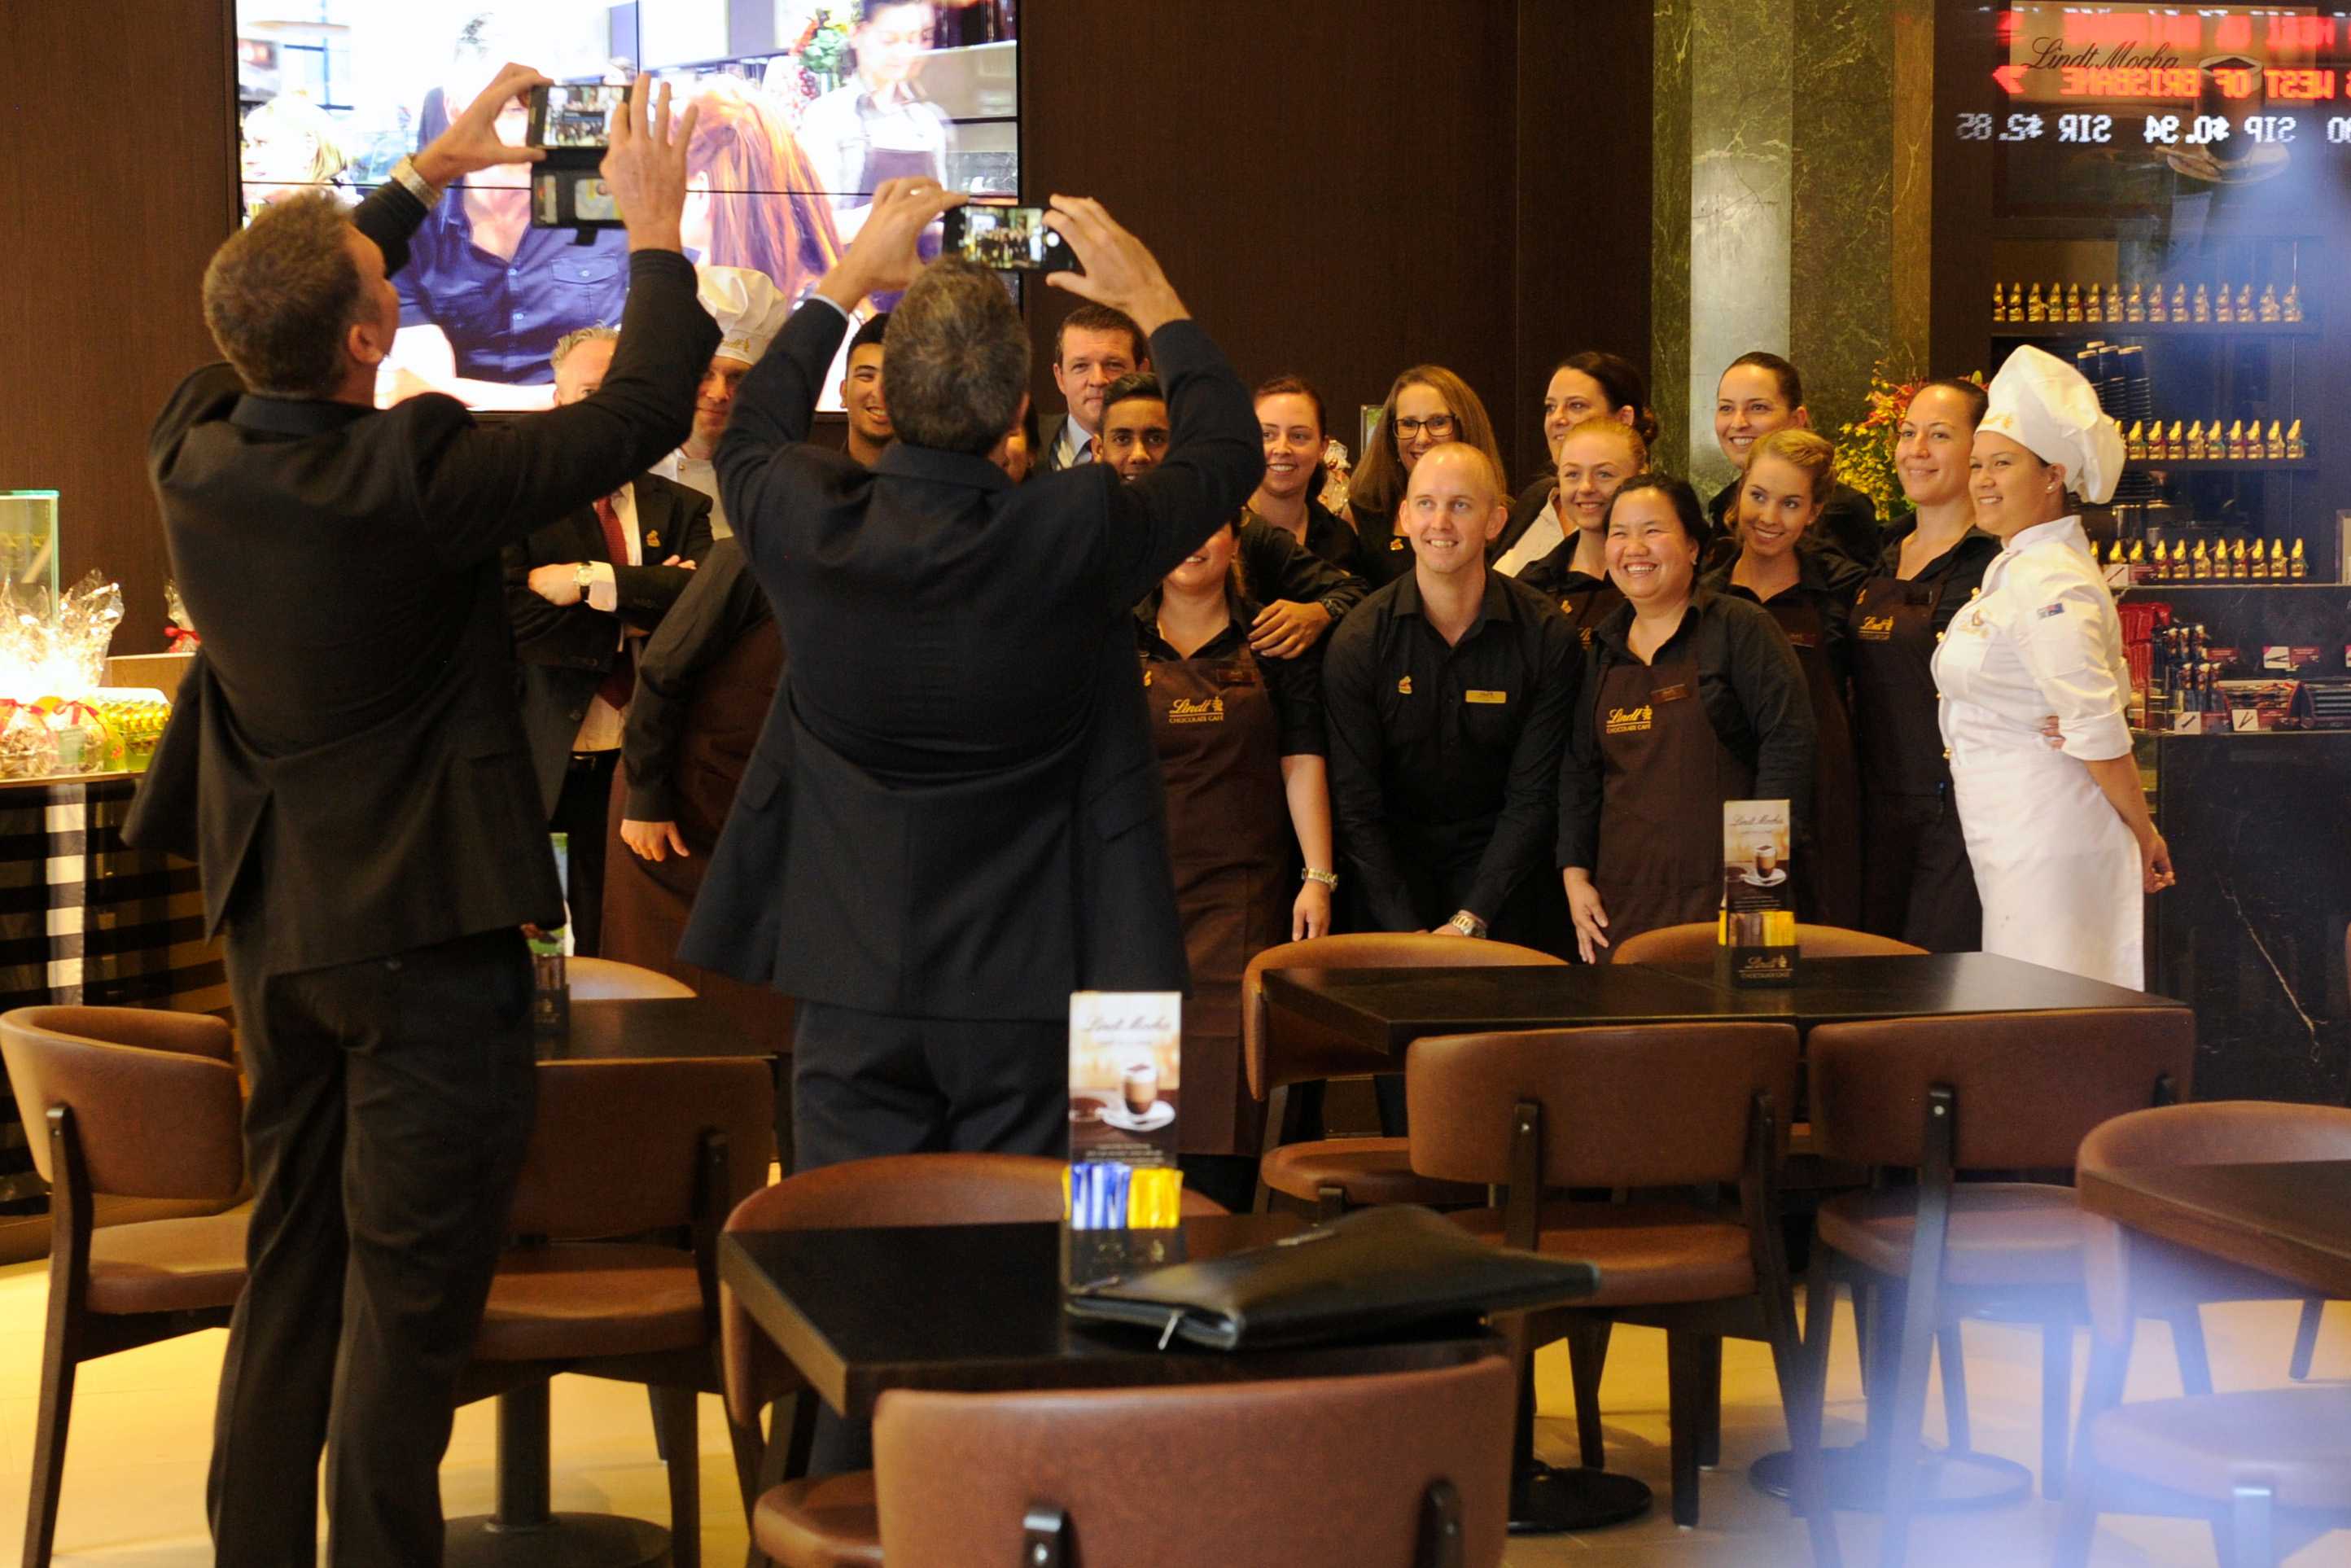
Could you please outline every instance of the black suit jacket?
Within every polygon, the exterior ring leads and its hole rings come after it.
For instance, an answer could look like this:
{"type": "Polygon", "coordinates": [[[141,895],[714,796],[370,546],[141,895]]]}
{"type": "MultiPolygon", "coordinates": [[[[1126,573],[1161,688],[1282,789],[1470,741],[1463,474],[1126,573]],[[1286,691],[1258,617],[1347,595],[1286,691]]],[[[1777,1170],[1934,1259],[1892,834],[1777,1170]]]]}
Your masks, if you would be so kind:
{"type": "MultiPolygon", "coordinates": [[[[226,919],[242,963],[267,974],[350,962],[522,923],[559,924],[562,903],[517,706],[515,664],[498,569],[501,547],[641,472],[687,434],[695,388],[720,339],[681,255],[637,252],[621,345],[601,391],[572,406],[486,426],[450,397],[422,395],[385,411],[329,402],[252,395],[225,364],[197,371],[175,392],[152,429],[149,455],[176,580],[204,641],[123,833],[128,841],[195,857],[203,872],[208,934],[226,919]]],[[[424,209],[399,185],[388,183],[354,212],[395,272],[424,209]]]]}
{"type": "Polygon", "coordinates": [[[616,661],[623,624],[653,631],[692,578],[687,569],[657,564],[673,555],[700,563],[711,546],[710,497],[655,475],[643,474],[631,483],[645,565],[614,564],[617,613],[603,612],[584,602],[558,607],[528,587],[528,572],[539,565],[609,561],[610,550],[592,507],[573,510],[503,550],[506,600],[520,669],[523,723],[547,811],[554,811],[571,747],[597,689],[616,661]]]}
{"type": "Polygon", "coordinates": [[[1037,477],[1016,488],[986,458],[893,444],[871,471],[806,441],[815,400],[845,325],[830,305],[811,301],[794,317],[743,385],[716,459],[726,512],[791,643],[791,661],[708,871],[680,956],[810,999],[879,1013],[967,1019],[1061,1019],[1077,988],[1182,990],[1187,975],[1165,850],[1164,801],[1134,654],[1131,606],[1241,505],[1261,476],[1262,450],[1248,391],[1196,324],[1173,322],[1153,336],[1152,356],[1168,387],[1173,438],[1164,464],[1130,486],[1104,465],[1037,477]]]}

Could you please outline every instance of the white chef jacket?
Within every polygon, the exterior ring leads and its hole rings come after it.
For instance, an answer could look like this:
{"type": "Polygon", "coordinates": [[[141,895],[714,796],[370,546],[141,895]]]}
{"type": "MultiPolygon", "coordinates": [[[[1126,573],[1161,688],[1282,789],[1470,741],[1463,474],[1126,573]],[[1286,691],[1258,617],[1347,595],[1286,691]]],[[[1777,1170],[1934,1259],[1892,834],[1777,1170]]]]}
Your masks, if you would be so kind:
{"type": "Polygon", "coordinates": [[[1529,565],[1546,557],[1566,540],[1559,512],[1560,495],[1555,491],[1517,543],[1495,562],[1493,570],[1516,578],[1529,565]]]}
{"type": "Polygon", "coordinates": [[[654,465],[651,472],[709,497],[711,502],[710,519],[713,540],[731,537],[733,532],[726,515],[713,464],[707,460],[692,458],[681,449],[670,454],[654,465]]]}
{"type": "Polygon", "coordinates": [[[2084,764],[2129,755],[2132,743],[2124,713],[2130,687],[2116,614],[2077,517],[2068,517],[2019,532],[1987,569],[1980,596],[1955,616],[1933,659],[1941,730],[1949,751],[1956,806],[1984,909],[1983,950],[2137,989],[2144,986],[2144,899],[2137,844],[2084,764]],[[2064,750],[2051,748],[2041,727],[2053,712],[2059,720],[2064,750]]]}

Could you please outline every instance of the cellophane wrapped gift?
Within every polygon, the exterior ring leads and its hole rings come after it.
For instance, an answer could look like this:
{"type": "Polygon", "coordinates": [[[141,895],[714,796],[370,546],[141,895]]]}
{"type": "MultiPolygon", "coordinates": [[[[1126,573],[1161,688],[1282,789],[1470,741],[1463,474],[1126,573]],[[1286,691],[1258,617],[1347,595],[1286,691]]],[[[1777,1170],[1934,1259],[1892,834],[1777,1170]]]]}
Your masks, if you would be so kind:
{"type": "Polygon", "coordinates": [[[57,745],[46,715],[31,705],[0,697],[0,779],[22,779],[44,777],[56,772],[57,745]]]}
{"type": "Polygon", "coordinates": [[[123,613],[120,587],[92,571],[52,601],[44,589],[20,593],[16,584],[0,584],[0,778],[33,778],[63,771],[89,772],[103,767],[110,746],[105,725],[90,701],[102,684],[107,649],[123,613]]]}

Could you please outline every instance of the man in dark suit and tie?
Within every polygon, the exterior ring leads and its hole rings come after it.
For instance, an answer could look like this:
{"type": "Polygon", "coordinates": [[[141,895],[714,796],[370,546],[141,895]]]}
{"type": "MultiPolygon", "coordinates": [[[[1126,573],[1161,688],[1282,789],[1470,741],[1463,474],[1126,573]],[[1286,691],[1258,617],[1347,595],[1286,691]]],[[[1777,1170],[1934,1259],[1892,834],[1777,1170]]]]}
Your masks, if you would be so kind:
{"type": "MultiPolygon", "coordinates": [[[[567,835],[566,887],[574,952],[591,956],[601,954],[601,908],[608,845],[608,807],[638,653],[683,591],[711,543],[711,497],[648,472],[505,548],[507,601],[521,670],[524,724],[551,828],[567,835]]],[[[552,355],[557,407],[578,402],[600,388],[617,350],[618,330],[600,327],[579,329],[559,342],[552,355]]]]}
{"type": "Polygon", "coordinates": [[[437,1468],[507,1219],[534,1108],[529,965],[519,927],[562,918],[539,793],[524,739],[499,568],[502,547],[611,491],[679,444],[717,330],[699,307],[678,235],[693,114],[674,124],[641,77],[601,169],[628,225],[632,277],[622,346],[600,392],[571,406],[483,427],[454,399],[427,394],[379,413],[372,392],[400,317],[392,284],[413,235],[448,184],[473,172],[532,157],[498,141],[498,110],[549,78],[511,65],[436,139],[352,213],[323,195],[275,204],[216,252],[204,281],[205,319],[229,362],[194,372],[155,423],[149,455],[177,581],[204,639],[124,835],[200,861],[209,930],[222,925],[250,1097],[245,1132],[255,1183],[246,1285],[235,1312],[222,1377],[208,1500],[218,1562],[242,1568],[287,1568],[316,1560],[316,1480],[324,1447],[333,1563],[408,1568],[443,1561],[437,1468]]]}
{"type": "Polygon", "coordinates": [[[1067,1017],[1071,991],[1185,989],[1186,966],[1165,848],[1164,804],[1133,645],[1131,606],[1247,499],[1261,474],[1262,448],[1249,392],[1187,312],[1148,251],[1092,201],[1056,198],[1050,218],[1085,267],[1047,281],[1134,316],[1165,382],[1173,433],[1165,462],[1131,486],[1101,463],[1012,485],[987,455],[1021,416],[1030,364],[1024,326],[999,277],[957,258],[921,267],[914,239],[956,198],[927,179],[885,182],[856,241],[744,382],[716,460],[727,512],[791,644],[792,658],[715,854],[680,956],[799,998],[794,1086],[798,1168],[872,1155],[945,1149],[1059,1154],[1066,1145],[1067,1017]],[[870,292],[904,287],[884,338],[884,373],[896,439],[870,470],[807,440],[817,397],[855,303],[870,292]]]}

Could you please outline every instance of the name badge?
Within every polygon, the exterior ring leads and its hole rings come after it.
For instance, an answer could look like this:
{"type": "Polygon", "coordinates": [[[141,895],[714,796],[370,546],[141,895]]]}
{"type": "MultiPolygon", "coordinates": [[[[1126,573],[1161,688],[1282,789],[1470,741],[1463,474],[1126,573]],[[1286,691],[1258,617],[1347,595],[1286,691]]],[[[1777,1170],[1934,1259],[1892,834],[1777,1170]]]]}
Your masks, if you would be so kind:
{"type": "Polygon", "coordinates": [[[1508,701],[1508,693],[1499,691],[1470,689],[1465,692],[1465,701],[1474,705],[1502,705],[1508,701]]]}
{"type": "Polygon", "coordinates": [[[1656,689],[1651,695],[1654,703],[1665,703],[1687,699],[1691,695],[1689,685],[1678,683],[1656,689]]]}
{"type": "Polygon", "coordinates": [[[1791,645],[1798,648],[1817,649],[1820,645],[1820,638],[1818,633],[1808,632],[1787,632],[1787,639],[1791,645]]]}

